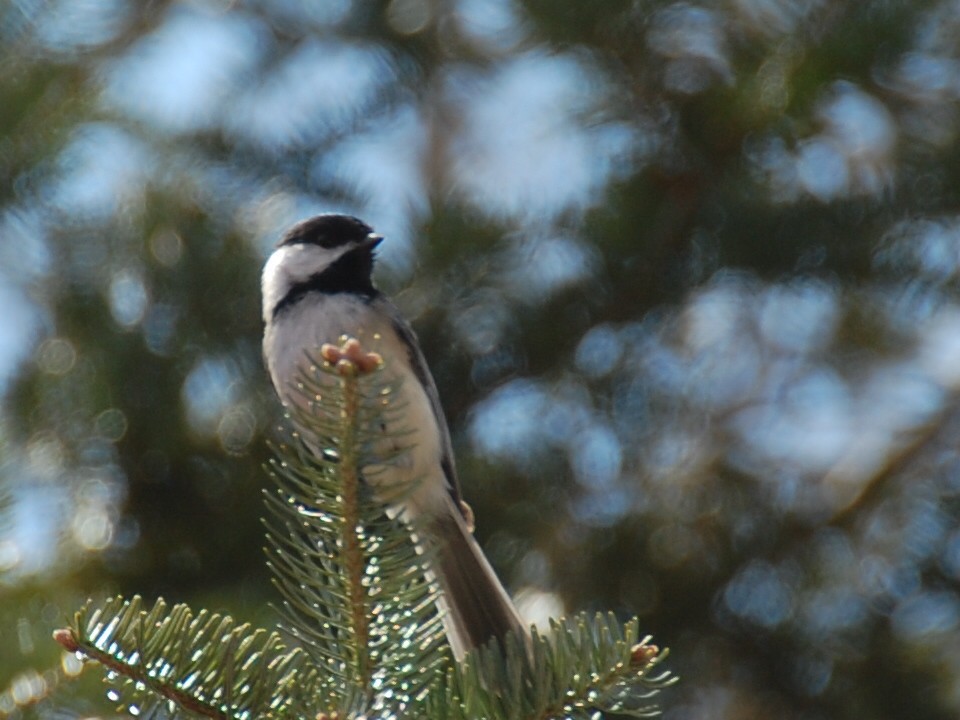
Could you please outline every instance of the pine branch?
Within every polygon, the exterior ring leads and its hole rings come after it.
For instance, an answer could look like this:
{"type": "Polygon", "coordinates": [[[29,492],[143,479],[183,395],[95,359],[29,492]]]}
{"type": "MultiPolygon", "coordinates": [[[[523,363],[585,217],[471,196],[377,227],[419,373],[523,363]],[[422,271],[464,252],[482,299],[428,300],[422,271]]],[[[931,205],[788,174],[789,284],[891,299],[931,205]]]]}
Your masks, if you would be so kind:
{"type": "Polygon", "coordinates": [[[324,362],[314,364],[299,382],[304,404],[291,410],[296,429],[267,468],[277,487],[266,495],[269,513],[266,553],[284,602],[281,609],[286,629],[303,647],[288,651],[276,634],[237,624],[229,617],[159,602],[147,612],[138,598],[110,600],[97,610],[81,609],[70,626],[54,636],[67,649],[102,664],[115,687],[109,697],[120,700],[119,689],[130,694],[129,709],[142,717],[169,716],[178,708],[189,715],[212,718],[429,718],[437,720],[550,720],[554,718],[594,718],[608,712],[644,717],[657,713],[651,697],[675,680],[667,672],[653,674],[667,653],[638,640],[636,620],[621,625],[612,615],[580,616],[553,623],[548,636],[534,631],[529,640],[508,634],[503,651],[496,643],[469,653],[462,663],[452,664],[436,608],[437,589],[427,573],[433,550],[397,505],[415,485],[385,487],[377,475],[403,458],[402,432],[384,432],[402,425],[403,411],[396,385],[380,368],[381,362],[351,341],[338,348],[323,347],[324,362]]]}
{"type": "MultiPolygon", "coordinates": [[[[358,466],[358,453],[353,451],[357,444],[359,413],[359,401],[356,375],[352,372],[345,375],[342,387],[344,397],[343,410],[340,415],[339,436],[346,452],[341,455],[340,472],[342,492],[342,515],[339,519],[340,535],[343,540],[343,563],[347,572],[350,607],[350,621],[356,635],[356,641],[359,648],[365,649],[369,643],[369,605],[363,582],[366,561],[356,530],[361,524],[359,493],[360,489],[360,470],[358,466]]],[[[356,656],[356,670],[359,684],[369,688],[372,678],[371,659],[369,653],[361,651],[356,656]]]]}
{"type": "Polygon", "coordinates": [[[388,465],[403,461],[405,431],[384,433],[384,428],[402,426],[403,410],[396,382],[381,370],[379,358],[363,353],[354,340],[338,348],[324,346],[325,362],[310,363],[297,386],[305,402],[290,409],[296,431],[288,443],[275,449],[276,456],[268,468],[277,488],[266,496],[271,518],[267,525],[268,561],[283,599],[285,626],[325,672],[340,679],[325,703],[345,715],[388,709],[400,713],[439,681],[446,658],[442,626],[435,609],[436,590],[426,577],[431,551],[413,541],[417,528],[385,504],[399,502],[415,485],[386,487],[379,476],[388,465]]]}
{"type": "Polygon", "coordinates": [[[551,622],[551,635],[543,636],[534,630],[529,645],[509,636],[505,655],[495,644],[471,652],[462,663],[448,670],[444,692],[438,692],[428,704],[428,716],[437,720],[549,720],[555,718],[596,718],[597,714],[610,712],[638,717],[653,717],[659,711],[650,701],[661,689],[677,681],[668,672],[652,673],[668,654],[645,641],[637,643],[637,622],[632,620],[623,626],[611,615],[590,617],[583,613],[567,620],[551,622]]]}
{"type": "Polygon", "coordinates": [[[143,717],[172,704],[194,715],[211,718],[265,718],[285,716],[288,708],[301,702],[302,689],[317,685],[316,673],[305,667],[305,655],[298,650],[287,650],[277,634],[235,623],[230,617],[204,611],[194,614],[186,605],[176,605],[169,609],[163,600],[158,600],[150,611],[143,610],[139,596],[129,601],[118,598],[110,599],[99,609],[83,608],[77,613],[71,626],[54,632],[54,637],[64,648],[99,663],[108,670],[107,677],[120,687],[108,695],[118,701],[121,689],[130,692],[129,707],[143,717]]]}

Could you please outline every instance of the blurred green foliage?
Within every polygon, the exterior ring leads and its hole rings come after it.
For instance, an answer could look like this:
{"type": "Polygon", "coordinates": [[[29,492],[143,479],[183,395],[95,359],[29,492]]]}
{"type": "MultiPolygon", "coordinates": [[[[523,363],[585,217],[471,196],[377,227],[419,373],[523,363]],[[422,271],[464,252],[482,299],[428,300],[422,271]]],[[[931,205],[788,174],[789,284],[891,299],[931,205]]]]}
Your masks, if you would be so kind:
{"type": "Polygon", "coordinates": [[[672,648],[671,668],[685,679],[664,700],[668,720],[862,718],[936,720],[960,714],[960,455],[960,300],[960,9],[953,0],[800,2],[781,0],[567,3],[538,0],[336,0],[313,4],[281,0],[71,3],[18,0],[0,6],[0,434],[0,691],[0,714],[106,713],[95,683],[50,687],[41,674],[61,663],[47,632],[86,595],[140,592],[270,622],[260,527],[263,448],[279,416],[259,359],[259,267],[284,227],[316,211],[352,211],[386,234],[378,277],[416,324],[451,422],[466,495],[478,513],[478,538],[531,615],[615,607],[672,648]]]}

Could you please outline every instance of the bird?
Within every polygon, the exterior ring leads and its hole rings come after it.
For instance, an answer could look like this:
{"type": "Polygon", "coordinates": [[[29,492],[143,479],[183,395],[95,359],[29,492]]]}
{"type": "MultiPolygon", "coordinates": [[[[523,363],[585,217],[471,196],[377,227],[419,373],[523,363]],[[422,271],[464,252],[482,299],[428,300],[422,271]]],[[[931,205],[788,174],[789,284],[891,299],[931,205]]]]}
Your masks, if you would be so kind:
{"type": "Polygon", "coordinates": [[[264,266],[261,283],[264,330],[263,356],[272,384],[282,404],[289,410],[306,401],[294,387],[323,344],[338,343],[344,336],[357,339],[365,350],[376,352],[396,378],[403,409],[404,445],[409,448],[403,461],[382,465],[376,474],[377,484],[391,485],[418,480],[412,492],[405,496],[399,511],[428,536],[436,549],[430,570],[440,589],[438,601],[445,633],[455,658],[462,659],[467,652],[496,638],[505,652],[505,636],[514,630],[523,638],[526,632],[517,610],[473,535],[473,514],[461,496],[449,431],[434,380],[413,329],[390,299],[376,288],[372,276],[377,248],[384,238],[359,218],[339,214],[321,214],[299,222],[282,235],[264,266]]]}

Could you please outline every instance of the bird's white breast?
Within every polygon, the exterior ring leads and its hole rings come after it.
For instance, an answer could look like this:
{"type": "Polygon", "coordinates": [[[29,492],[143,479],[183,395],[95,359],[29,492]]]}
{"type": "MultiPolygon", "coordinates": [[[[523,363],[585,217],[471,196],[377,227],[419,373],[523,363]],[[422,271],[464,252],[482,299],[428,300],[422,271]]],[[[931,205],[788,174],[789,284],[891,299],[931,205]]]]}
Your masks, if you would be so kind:
{"type": "Polygon", "coordinates": [[[375,311],[364,299],[344,293],[332,295],[310,294],[286,309],[277,318],[268,320],[264,336],[264,354],[271,379],[284,405],[304,407],[308,400],[296,388],[297,378],[310,364],[308,357],[319,358],[319,348],[325,343],[339,344],[342,335],[357,338],[366,352],[378,352],[385,361],[384,373],[399,379],[398,401],[404,409],[401,417],[384,426],[384,434],[399,446],[412,446],[400,462],[391,464],[385,472],[370,475],[385,478],[388,483],[419,482],[419,488],[410,498],[407,509],[416,512],[438,507],[444,502],[447,491],[440,464],[441,442],[436,420],[426,393],[410,367],[407,349],[397,336],[389,316],[375,311]]]}

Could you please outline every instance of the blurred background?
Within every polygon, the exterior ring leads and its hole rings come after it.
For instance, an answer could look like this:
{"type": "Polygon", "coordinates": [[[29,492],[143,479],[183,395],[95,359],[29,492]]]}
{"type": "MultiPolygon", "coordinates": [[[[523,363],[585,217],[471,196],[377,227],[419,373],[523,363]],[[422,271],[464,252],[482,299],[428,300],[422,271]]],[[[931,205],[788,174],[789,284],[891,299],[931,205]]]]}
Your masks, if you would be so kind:
{"type": "Polygon", "coordinates": [[[464,493],[477,512],[479,540],[530,618],[612,608],[673,649],[669,665],[683,681],[662,695],[665,720],[943,720],[960,716],[960,6],[958,0],[389,0],[196,0],[2,0],[0,15],[0,717],[95,717],[112,713],[96,675],[63,660],[49,634],[88,597],[120,592],[190,602],[271,626],[273,593],[261,557],[263,464],[280,415],[260,362],[259,270],[274,241],[289,224],[322,210],[357,214],[386,236],[376,277],[413,321],[435,374],[454,436],[464,493]]]}

